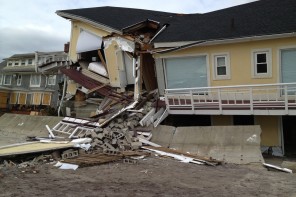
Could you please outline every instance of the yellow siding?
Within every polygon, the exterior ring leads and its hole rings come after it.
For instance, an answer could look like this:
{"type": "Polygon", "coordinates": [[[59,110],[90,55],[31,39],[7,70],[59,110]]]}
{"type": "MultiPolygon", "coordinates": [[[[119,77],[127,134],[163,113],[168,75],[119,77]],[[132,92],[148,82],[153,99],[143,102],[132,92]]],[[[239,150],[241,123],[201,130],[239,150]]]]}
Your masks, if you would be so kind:
{"type": "Polygon", "coordinates": [[[119,48],[116,42],[117,41],[112,41],[112,42],[107,49],[104,50],[106,59],[108,73],[111,86],[115,87],[119,87],[120,86],[119,75],[119,69],[117,64],[117,60],[118,58],[115,51],[119,48]]]}
{"type": "Polygon", "coordinates": [[[198,46],[182,50],[169,53],[162,55],[155,55],[155,57],[181,56],[192,55],[200,54],[207,55],[209,63],[208,68],[210,70],[209,75],[210,78],[209,85],[212,86],[243,85],[248,84],[259,84],[278,83],[280,82],[279,65],[279,57],[278,53],[280,48],[292,46],[296,47],[296,37],[291,38],[285,38],[260,41],[252,41],[240,43],[227,44],[223,44],[208,46],[198,46]],[[252,69],[251,71],[253,65],[251,61],[252,57],[252,50],[257,49],[271,49],[272,53],[272,78],[264,78],[258,79],[252,78],[252,69]],[[212,55],[218,53],[229,53],[230,59],[230,67],[231,79],[227,80],[213,80],[213,64],[212,55]]]}
{"type": "Polygon", "coordinates": [[[255,123],[256,125],[260,125],[262,131],[261,136],[261,145],[264,146],[279,146],[281,145],[280,141],[281,137],[279,135],[279,117],[275,116],[256,116],[255,119],[255,123]]]}
{"type": "Polygon", "coordinates": [[[232,116],[226,116],[228,115],[224,116],[220,115],[221,116],[212,116],[212,126],[223,126],[232,125],[232,116]]]}
{"type": "Polygon", "coordinates": [[[72,27],[70,44],[69,55],[70,60],[74,61],[75,63],[77,60],[76,47],[78,38],[80,33],[81,29],[87,30],[97,35],[102,37],[111,34],[103,30],[101,30],[85,23],[78,21],[72,21],[72,27]]]}

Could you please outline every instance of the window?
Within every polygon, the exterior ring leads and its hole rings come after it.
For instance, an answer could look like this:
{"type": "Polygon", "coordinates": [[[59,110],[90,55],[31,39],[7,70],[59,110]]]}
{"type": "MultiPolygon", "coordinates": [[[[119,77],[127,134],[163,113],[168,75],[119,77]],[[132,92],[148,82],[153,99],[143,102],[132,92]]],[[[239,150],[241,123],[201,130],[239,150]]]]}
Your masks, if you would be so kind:
{"type": "Polygon", "coordinates": [[[230,79],[230,73],[229,58],[229,54],[225,53],[223,54],[214,54],[213,57],[213,66],[214,64],[213,71],[214,69],[213,75],[213,79],[215,80],[226,79],[230,79]]]}
{"type": "Polygon", "coordinates": [[[255,78],[263,78],[270,77],[272,76],[271,69],[272,71],[271,58],[271,50],[255,50],[252,55],[253,63],[252,72],[252,76],[255,78]]]}
{"type": "Polygon", "coordinates": [[[30,86],[33,87],[40,87],[41,81],[41,75],[31,75],[30,82],[30,86]]]}
{"type": "Polygon", "coordinates": [[[8,63],[8,66],[12,66],[12,62],[10,60],[8,63]]]}
{"type": "Polygon", "coordinates": [[[12,75],[4,75],[4,81],[3,85],[11,85],[12,77],[12,75]]]}
{"type": "Polygon", "coordinates": [[[22,82],[22,75],[17,75],[17,86],[20,86],[22,82]]]}
{"type": "Polygon", "coordinates": [[[3,75],[1,73],[0,75],[0,85],[2,85],[3,79],[3,75]]]}
{"type": "Polygon", "coordinates": [[[201,55],[203,56],[197,56],[177,58],[170,58],[164,59],[165,67],[165,72],[166,82],[167,88],[171,89],[172,88],[182,88],[203,87],[207,87],[208,83],[207,82],[207,60],[206,55],[201,55]]]}
{"type": "Polygon", "coordinates": [[[19,64],[19,61],[15,61],[14,64],[16,66],[20,65],[19,64]]]}
{"type": "Polygon", "coordinates": [[[28,61],[28,65],[32,65],[33,61],[34,60],[30,59],[28,61]]]}
{"type": "Polygon", "coordinates": [[[25,60],[21,60],[21,65],[26,65],[26,61],[25,60]]]}
{"type": "Polygon", "coordinates": [[[49,75],[48,78],[48,85],[55,85],[56,83],[56,75],[49,75]]]}

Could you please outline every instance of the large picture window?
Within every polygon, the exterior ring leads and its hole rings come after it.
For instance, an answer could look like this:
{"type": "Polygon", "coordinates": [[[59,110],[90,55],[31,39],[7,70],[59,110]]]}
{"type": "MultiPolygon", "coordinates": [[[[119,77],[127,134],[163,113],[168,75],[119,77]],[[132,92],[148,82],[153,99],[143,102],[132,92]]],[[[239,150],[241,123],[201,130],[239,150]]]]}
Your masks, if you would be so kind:
{"type": "Polygon", "coordinates": [[[164,60],[165,64],[166,74],[166,84],[168,89],[179,88],[205,87],[207,86],[207,64],[206,57],[205,55],[203,56],[186,57],[178,58],[168,58],[164,60]]]}

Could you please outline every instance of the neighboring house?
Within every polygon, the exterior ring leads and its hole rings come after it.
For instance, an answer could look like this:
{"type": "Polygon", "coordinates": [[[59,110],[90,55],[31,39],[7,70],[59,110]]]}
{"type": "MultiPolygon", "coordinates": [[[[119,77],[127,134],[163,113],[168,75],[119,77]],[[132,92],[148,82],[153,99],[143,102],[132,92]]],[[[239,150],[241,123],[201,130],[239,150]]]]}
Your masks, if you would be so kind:
{"type": "Polygon", "coordinates": [[[22,111],[39,110],[49,106],[56,108],[58,104],[59,96],[59,82],[63,81],[62,74],[60,74],[58,70],[61,66],[63,67],[68,64],[67,58],[67,54],[63,52],[34,52],[36,53],[21,54],[17,54],[5,59],[5,61],[1,63],[0,80],[1,108],[6,108],[7,110],[18,111],[22,111]]]}
{"type": "Polygon", "coordinates": [[[262,130],[261,143],[263,147],[271,147],[279,154],[296,154],[296,59],[296,0],[262,0],[254,2],[203,14],[178,14],[126,8],[106,7],[91,8],[57,11],[58,15],[71,20],[72,26],[69,57],[73,62],[99,60],[106,69],[108,81],[112,87],[124,89],[134,80],[136,99],[143,88],[150,90],[158,88],[160,97],[165,101],[166,113],[178,116],[179,124],[211,126],[222,125],[260,125],[262,130]]]}

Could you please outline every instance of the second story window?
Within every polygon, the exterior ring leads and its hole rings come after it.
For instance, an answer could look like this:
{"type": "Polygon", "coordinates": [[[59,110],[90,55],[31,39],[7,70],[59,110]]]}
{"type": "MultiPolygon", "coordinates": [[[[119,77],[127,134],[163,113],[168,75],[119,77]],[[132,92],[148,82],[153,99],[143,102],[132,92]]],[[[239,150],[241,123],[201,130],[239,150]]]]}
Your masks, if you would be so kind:
{"type": "Polygon", "coordinates": [[[12,66],[12,62],[10,60],[7,65],[8,66],[12,66]]]}
{"type": "Polygon", "coordinates": [[[19,66],[19,61],[18,60],[14,62],[15,67],[16,66],[19,66]]]}
{"type": "Polygon", "coordinates": [[[21,64],[22,66],[26,65],[26,61],[25,60],[21,60],[21,64]]]}
{"type": "Polygon", "coordinates": [[[12,75],[4,75],[3,84],[4,85],[11,85],[12,77],[12,75]]]}
{"type": "Polygon", "coordinates": [[[49,75],[48,78],[48,85],[55,85],[56,83],[56,75],[49,75]]]}
{"type": "Polygon", "coordinates": [[[230,79],[230,73],[229,58],[229,54],[227,53],[223,54],[215,54],[213,55],[214,73],[214,79],[218,80],[221,79],[230,79]]]}
{"type": "Polygon", "coordinates": [[[33,61],[33,59],[29,59],[28,61],[28,65],[32,65],[33,61]]]}
{"type": "Polygon", "coordinates": [[[272,69],[271,58],[271,50],[266,50],[262,49],[264,50],[257,50],[253,51],[252,57],[253,59],[252,76],[255,78],[264,78],[273,76],[271,71],[272,69]]]}
{"type": "Polygon", "coordinates": [[[22,75],[17,75],[17,86],[21,86],[22,80],[22,75]]]}
{"type": "Polygon", "coordinates": [[[41,81],[41,75],[36,75],[32,74],[30,80],[30,86],[33,87],[40,87],[41,81]]]}

